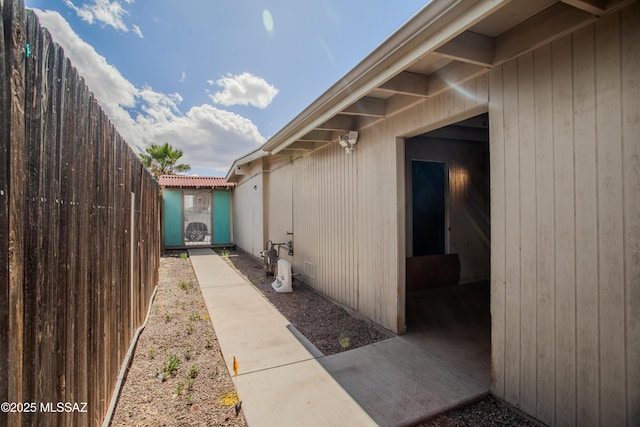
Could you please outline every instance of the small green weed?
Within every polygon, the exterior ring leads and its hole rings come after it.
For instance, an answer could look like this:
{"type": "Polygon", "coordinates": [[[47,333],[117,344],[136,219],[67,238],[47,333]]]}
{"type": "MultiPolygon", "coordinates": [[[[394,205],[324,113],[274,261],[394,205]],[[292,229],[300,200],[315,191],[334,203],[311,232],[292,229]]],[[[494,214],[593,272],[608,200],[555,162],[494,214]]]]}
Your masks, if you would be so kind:
{"type": "Polygon", "coordinates": [[[182,393],[184,390],[184,381],[183,383],[182,381],[178,383],[177,390],[176,390],[178,395],[182,394],[182,393]]]}
{"type": "Polygon", "coordinates": [[[350,337],[343,333],[341,333],[339,337],[339,343],[342,348],[345,349],[350,347],[350,337]]]}
{"type": "Polygon", "coordinates": [[[193,282],[189,281],[189,282],[184,281],[180,281],[179,284],[180,289],[184,291],[186,293],[188,293],[195,288],[193,282]]]}
{"type": "Polygon", "coordinates": [[[188,254],[186,252],[182,252],[180,255],[180,258],[183,260],[187,260],[188,258],[188,254]]]}
{"type": "Polygon", "coordinates": [[[198,368],[196,365],[191,365],[188,373],[187,376],[190,379],[194,379],[197,377],[199,369],[198,368]]]}
{"type": "Polygon", "coordinates": [[[201,316],[199,312],[195,311],[189,316],[189,320],[194,321],[201,320],[201,316]]]}
{"type": "Polygon", "coordinates": [[[151,347],[149,350],[149,355],[151,359],[154,359],[156,354],[157,354],[157,351],[155,347],[151,347]]]}
{"type": "Polygon", "coordinates": [[[191,353],[193,349],[191,345],[188,344],[186,347],[184,354],[185,358],[185,360],[189,361],[191,358],[191,353]]]}
{"type": "Polygon", "coordinates": [[[165,313],[165,322],[167,323],[171,322],[172,318],[170,314],[169,313],[165,313]]]}
{"type": "Polygon", "coordinates": [[[192,334],[194,327],[194,326],[193,322],[189,321],[187,324],[186,329],[187,334],[190,335],[192,334]]]}
{"type": "Polygon", "coordinates": [[[176,373],[180,363],[180,359],[176,356],[178,355],[173,354],[164,362],[163,369],[163,373],[167,376],[174,376],[176,373]]]}

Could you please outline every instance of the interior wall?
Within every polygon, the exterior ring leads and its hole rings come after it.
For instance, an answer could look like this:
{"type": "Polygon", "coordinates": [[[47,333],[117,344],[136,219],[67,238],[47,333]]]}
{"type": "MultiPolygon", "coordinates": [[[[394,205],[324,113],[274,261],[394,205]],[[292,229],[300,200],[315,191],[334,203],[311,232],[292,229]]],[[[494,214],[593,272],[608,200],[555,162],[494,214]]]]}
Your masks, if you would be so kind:
{"type": "Polygon", "coordinates": [[[408,257],[412,256],[412,211],[411,160],[420,160],[442,162],[446,164],[448,173],[447,216],[448,253],[458,253],[460,258],[460,284],[470,283],[482,280],[488,280],[490,276],[490,225],[489,206],[490,202],[489,189],[489,160],[488,143],[436,139],[420,136],[406,140],[405,158],[406,166],[405,178],[408,184],[406,189],[407,207],[406,217],[407,231],[406,253],[408,257]]]}
{"type": "Polygon", "coordinates": [[[490,74],[490,129],[492,217],[492,392],[549,425],[633,425],[640,420],[640,223],[640,25],[640,6],[636,3],[574,33],[494,68],[490,74]]]}

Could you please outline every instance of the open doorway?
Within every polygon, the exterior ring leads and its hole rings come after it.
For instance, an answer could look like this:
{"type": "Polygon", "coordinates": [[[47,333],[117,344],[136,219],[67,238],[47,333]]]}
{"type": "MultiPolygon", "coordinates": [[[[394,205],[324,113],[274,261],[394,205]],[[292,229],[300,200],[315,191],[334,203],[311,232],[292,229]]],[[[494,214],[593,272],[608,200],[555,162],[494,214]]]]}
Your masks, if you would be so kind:
{"type": "Polygon", "coordinates": [[[412,208],[413,226],[413,256],[439,255],[445,253],[445,246],[446,176],[446,163],[416,160],[412,160],[411,164],[412,178],[412,196],[413,204],[412,208]]]}
{"type": "Polygon", "coordinates": [[[406,140],[405,155],[407,215],[406,254],[406,304],[405,311],[407,330],[406,338],[413,341],[432,354],[486,385],[490,383],[490,206],[488,113],[477,116],[406,140]]]}

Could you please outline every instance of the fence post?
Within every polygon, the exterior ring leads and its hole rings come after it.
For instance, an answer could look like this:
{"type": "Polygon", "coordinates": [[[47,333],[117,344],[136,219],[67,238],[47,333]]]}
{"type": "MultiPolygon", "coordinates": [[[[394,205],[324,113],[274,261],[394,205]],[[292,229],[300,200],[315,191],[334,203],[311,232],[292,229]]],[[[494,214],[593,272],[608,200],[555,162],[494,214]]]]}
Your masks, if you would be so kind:
{"type": "MultiPolygon", "coordinates": [[[[5,36],[3,2],[0,2],[0,54],[2,58],[0,62],[0,84],[2,88],[0,92],[0,202],[0,235],[8,236],[9,230],[9,220],[8,216],[9,200],[9,100],[8,94],[10,86],[6,77],[7,59],[5,48],[5,36]]],[[[0,402],[8,401],[9,395],[8,381],[9,377],[8,353],[9,345],[8,325],[9,321],[9,303],[8,299],[9,289],[9,257],[8,246],[1,242],[0,243],[0,341],[4,345],[0,345],[0,402]]],[[[8,414],[0,412],[0,425],[7,425],[8,414]]]]}

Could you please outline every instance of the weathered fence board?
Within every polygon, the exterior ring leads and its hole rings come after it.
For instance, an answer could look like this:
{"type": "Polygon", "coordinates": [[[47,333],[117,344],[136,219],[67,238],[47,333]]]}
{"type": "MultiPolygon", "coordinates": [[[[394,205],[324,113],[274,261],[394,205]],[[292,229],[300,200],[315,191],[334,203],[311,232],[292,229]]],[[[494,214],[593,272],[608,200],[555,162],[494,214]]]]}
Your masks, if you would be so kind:
{"type": "Polygon", "coordinates": [[[107,410],[121,364],[134,332],[144,319],[157,277],[160,247],[158,186],[111,123],[84,82],[47,31],[41,28],[35,13],[25,10],[22,0],[1,2],[0,77],[2,84],[0,124],[0,317],[0,402],[33,402],[37,405],[35,414],[0,413],[0,425],[100,425],[107,410]],[[58,402],[87,403],[88,413],[54,413],[43,411],[41,406],[58,402]]]}
{"type": "MultiPolygon", "coordinates": [[[[9,125],[8,121],[9,101],[9,82],[7,78],[5,60],[6,56],[5,45],[5,36],[2,4],[0,1],[0,31],[2,35],[0,39],[0,57],[4,58],[0,65],[0,83],[2,87],[0,93],[0,221],[0,235],[5,240],[9,232],[8,208],[9,204],[8,198],[9,184],[9,125]]],[[[0,298],[0,343],[8,343],[9,303],[8,297],[9,263],[8,242],[3,241],[0,245],[0,288],[2,292],[0,298]]],[[[0,403],[8,400],[8,370],[3,364],[0,368],[0,403]]],[[[8,361],[8,346],[0,344],[0,361],[8,361]]],[[[0,425],[6,425],[8,415],[0,411],[0,425]]]]}
{"type": "MultiPolygon", "coordinates": [[[[25,204],[24,172],[26,168],[25,155],[28,151],[25,139],[25,73],[24,64],[26,37],[24,25],[25,12],[23,8],[5,3],[3,13],[6,47],[5,61],[9,82],[8,95],[10,99],[8,111],[9,129],[8,141],[9,145],[9,223],[8,238],[9,260],[8,300],[9,306],[8,331],[8,351],[7,366],[1,368],[8,370],[8,401],[24,402],[23,385],[24,363],[24,250],[25,224],[24,220],[25,204]]],[[[22,423],[22,413],[10,414],[9,422],[13,421],[18,425],[22,423]]]]}

